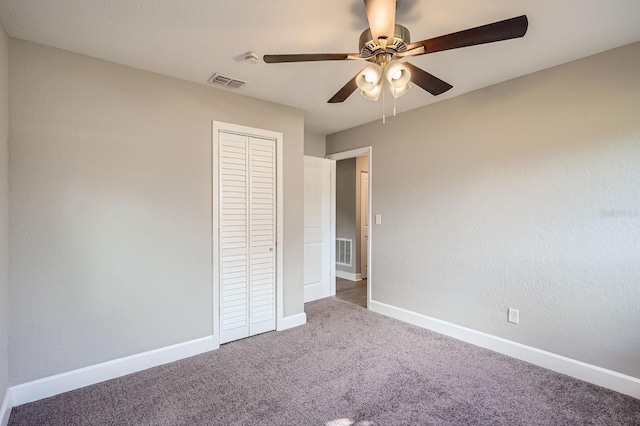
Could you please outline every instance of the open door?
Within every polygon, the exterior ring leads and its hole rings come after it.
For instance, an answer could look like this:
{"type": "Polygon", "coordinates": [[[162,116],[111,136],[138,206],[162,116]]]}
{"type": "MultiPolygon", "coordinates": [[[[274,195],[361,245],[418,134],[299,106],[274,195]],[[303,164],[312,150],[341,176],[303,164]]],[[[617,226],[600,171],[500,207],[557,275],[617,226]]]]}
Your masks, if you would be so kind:
{"type": "Polygon", "coordinates": [[[304,296],[305,303],[322,298],[329,297],[331,293],[331,198],[331,175],[335,162],[331,160],[316,157],[304,156],[304,296]]]}

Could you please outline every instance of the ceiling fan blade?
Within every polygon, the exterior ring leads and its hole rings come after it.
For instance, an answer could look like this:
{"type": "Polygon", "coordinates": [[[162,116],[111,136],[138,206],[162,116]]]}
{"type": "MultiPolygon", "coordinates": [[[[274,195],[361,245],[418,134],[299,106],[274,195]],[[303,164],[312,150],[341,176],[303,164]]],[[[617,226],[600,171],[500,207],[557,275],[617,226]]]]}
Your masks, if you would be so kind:
{"type": "Polygon", "coordinates": [[[358,88],[356,80],[360,72],[359,72],[329,100],[328,103],[339,103],[343,102],[358,88]]]}
{"type": "Polygon", "coordinates": [[[525,14],[517,17],[457,32],[410,44],[407,48],[407,50],[413,49],[422,45],[425,49],[424,54],[482,44],[517,38],[524,36],[528,28],[528,20],[525,14]]]}
{"type": "Polygon", "coordinates": [[[330,53],[328,54],[288,54],[264,55],[263,58],[264,62],[269,63],[281,63],[296,62],[319,61],[344,60],[351,59],[361,59],[361,54],[347,54],[343,53],[335,54],[330,53]]]}
{"type": "Polygon", "coordinates": [[[377,43],[380,38],[387,40],[389,44],[393,43],[395,31],[396,0],[364,0],[367,17],[372,36],[372,40],[377,43]]]}
{"type": "Polygon", "coordinates": [[[411,82],[412,82],[433,95],[436,96],[445,92],[452,88],[453,86],[410,63],[406,62],[403,64],[409,69],[411,77],[410,78],[411,82]]]}

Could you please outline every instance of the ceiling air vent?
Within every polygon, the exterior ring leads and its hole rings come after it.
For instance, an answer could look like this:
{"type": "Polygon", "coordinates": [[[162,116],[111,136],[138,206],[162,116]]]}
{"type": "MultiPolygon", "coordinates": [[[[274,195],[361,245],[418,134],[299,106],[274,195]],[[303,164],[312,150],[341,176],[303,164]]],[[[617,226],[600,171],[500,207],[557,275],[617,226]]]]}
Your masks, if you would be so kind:
{"type": "Polygon", "coordinates": [[[227,87],[235,89],[238,89],[244,86],[246,82],[235,79],[221,75],[216,73],[207,81],[214,85],[227,87]]]}

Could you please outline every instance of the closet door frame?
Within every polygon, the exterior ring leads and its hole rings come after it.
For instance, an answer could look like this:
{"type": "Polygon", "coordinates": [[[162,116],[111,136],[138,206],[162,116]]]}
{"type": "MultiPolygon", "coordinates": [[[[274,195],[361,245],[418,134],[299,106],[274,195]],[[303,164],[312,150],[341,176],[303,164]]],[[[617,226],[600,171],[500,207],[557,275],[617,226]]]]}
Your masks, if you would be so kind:
{"type": "Polygon", "coordinates": [[[212,324],[214,348],[218,348],[220,344],[220,288],[219,275],[220,267],[219,262],[220,258],[219,223],[219,199],[220,191],[218,173],[219,133],[224,132],[237,134],[250,137],[275,140],[276,152],[276,330],[282,329],[284,316],[283,303],[283,273],[284,269],[283,256],[284,225],[283,212],[283,133],[216,121],[212,121],[211,166],[212,192],[212,246],[213,312],[212,324]]]}

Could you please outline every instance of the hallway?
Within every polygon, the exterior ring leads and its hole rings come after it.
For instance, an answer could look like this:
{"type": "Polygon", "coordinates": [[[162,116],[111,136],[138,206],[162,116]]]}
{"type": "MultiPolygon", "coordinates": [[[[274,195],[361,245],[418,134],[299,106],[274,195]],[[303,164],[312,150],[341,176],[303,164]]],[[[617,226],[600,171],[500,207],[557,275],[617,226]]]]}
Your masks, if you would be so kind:
{"type": "Polygon", "coordinates": [[[352,281],[340,278],[336,278],[336,299],[337,299],[358,305],[365,308],[367,307],[367,281],[366,279],[359,281],[352,281]]]}

